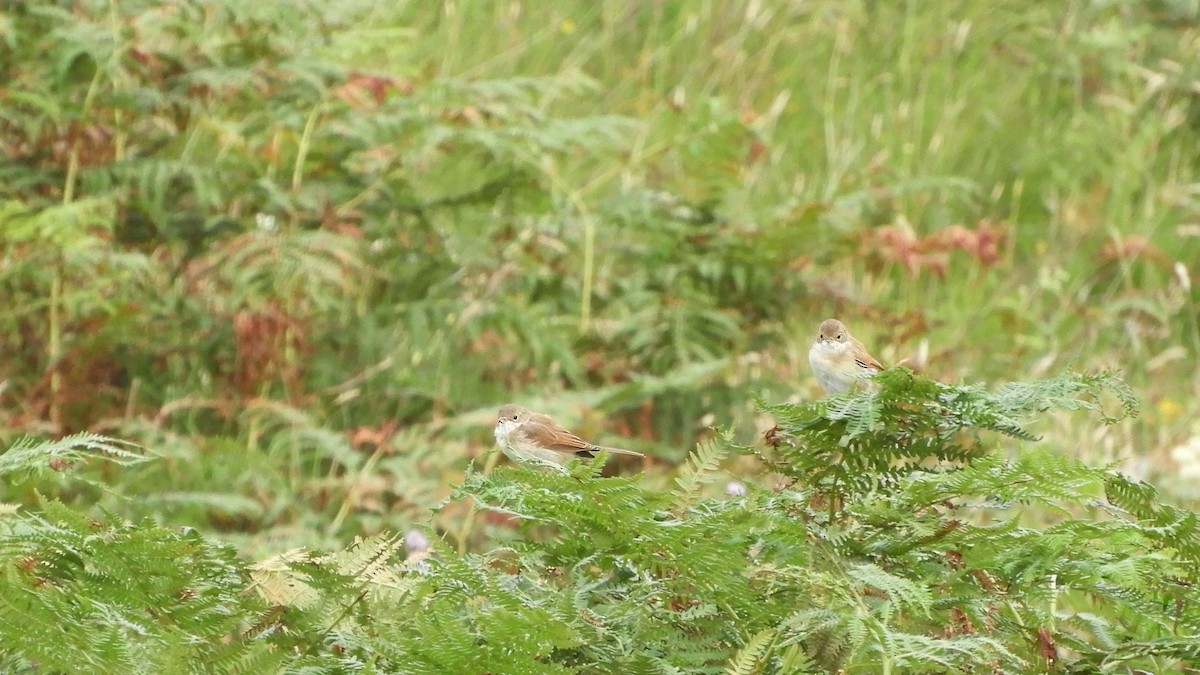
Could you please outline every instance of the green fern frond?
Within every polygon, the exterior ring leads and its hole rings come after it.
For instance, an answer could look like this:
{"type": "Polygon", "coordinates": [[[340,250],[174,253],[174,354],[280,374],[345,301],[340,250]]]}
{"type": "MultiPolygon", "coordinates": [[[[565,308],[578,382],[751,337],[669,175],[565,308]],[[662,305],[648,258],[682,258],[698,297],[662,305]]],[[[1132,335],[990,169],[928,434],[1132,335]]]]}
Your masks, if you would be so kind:
{"type": "Polygon", "coordinates": [[[1027,672],[1030,665],[1028,660],[1019,656],[1001,641],[991,637],[980,635],[963,636],[951,639],[944,639],[923,635],[899,632],[888,632],[881,646],[890,663],[904,672],[941,672],[945,669],[960,671],[970,671],[996,664],[1011,672],[1027,672]]]}
{"type": "Polygon", "coordinates": [[[902,485],[912,504],[929,505],[955,497],[965,504],[987,505],[993,508],[1012,503],[1037,504],[1054,508],[1099,497],[1103,492],[1105,473],[1057,452],[1043,449],[1022,452],[1016,461],[1007,461],[997,454],[984,457],[955,471],[936,473],[917,473],[902,485]]]}
{"type": "Polygon", "coordinates": [[[306,412],[278,401],[258,399],[252,402],[242,414],[247,423],[262,430],[273,451],[295,453],[310,453],[320,459],[336,462],[347,469],[358,469],[366,458],[354,449],[345,435],[322,425],[306,412]]]}
{"type": "Polygon", "coordinates": [[[775,639],[776,631],[772,629],[764,629],[747,641],[732,659],[726,670],[726,675],[753,675],[757,672],[761,672],[761,668],[768,648],[775,639]]]}
{"type": "Polygon", "coordinates": [[[35,241],[69,252],[81,251],[105,244],[107,238],[96,235],[98,231],[112,232],[116,208],[112,197],[88,197],[35,210],[26,207],[18,202],[8,201],[0,207],[0,226],[4,233],[4,240],[16,243],[35,241]]]}
{"type": "Polygon", "coordinates": [[[851,567],[846,571],[849,576],[864,585],[877,590],[898,605],[898,609],[916,611],[926,616],[930,614],[933,599],[928,590],[905,578],[888,572],[877,565],[868,563],[862,563],[851,567]]]}
{"type": "Polygon", "coordinates": [[[239,494],[198,492],[170,491],[140,496],[139,498],[146,506],[153,506],[168,512],[174,508],[187,506],[198,507],[205,510],[222,514],[253,519],[261,519],[265,510],[262,503],[254,499],[239,494]]]}
{"type": "Polygon", "coordinates": [[[40,515],[22,516],[23,525],[0,537],[0,560],[11,572],[0,580],[0,639],[46,667],[69,671],[84,662],[102,670],[145,671],[149,662],[172,653],[185,662],[204,661],[215,653],[223,638],[236,633],[242,613],[253,608],[242,595],[245,580],[231,548],[206,542],[193,531],[172,531],[147,521],[135,525],[115,518],[88,518],[58,502],[45,501],[40,515]]]}
{"type": "Polygon", "coordinates": [[[1110,666],[1128,661],[1150,657],[1171,659],[1183,661],[1193,661],[1200,658],[1200,634],[1183,637],[1172,637],[1140,642],[1129,642],[1110,652],[1103,660],[1104,666],[1110,666]]]}
{"type": "Polygon", "coordinates": [[[72,464],[94,458],[103,459],[118,465],[127,466],[147,461],[148,457],[131,449],[140,449],[135,444],[95,434],[83,432],[51,441],[39,441],[27,437],[19,440],[0,456],[0,476],[31,475],[43,473],[49,470],[63,470],[72,464]]]}
{"type": "Polygon", "coordinates": [[[1193,564],[1200,565],[1200,515],[1193,511],[1180,509],[1158,501],[1157,491],[1147,483],[1131,480],[1117,473],[1109,472],[1104,477],[1104,489],[1108,500],[1113,506],[1125,510],[1137,519],[1136,528],[1157,545],[1176,550],[1193,564]]]}
{"type": "Polygon", "coordinates": [[[1112,375],[1066,375],[1035,383],[1010,383],[990,392],[979,386],[953,386],[919,377],[904,367],[891,368],[873,378],[879,390],[834,396],[819,401],[797,405],[758,405],[778,421],[777,437],[782,439],[771,462],[776,469],[835,495],[864,494],[878,489],[891,490],[909,473],[953,473],[954,467],[978,461],[989,452],[980,433],[993,430],[1025,441],[1037,438],[1024,427],[1031,416],[1050,409],[1091,410],[1103,413],[1102,398],[1109,391],[1121,401],[1126,415],[1137,411],[1128,389],[1112,375]]]}
{"type": "Polygon", "coordinates": [[[676,497],[675,508],[682,508],[693,501],[701,487],[715,479],[713,475],[727,455],[731,435],[727,431],[722,434],[721,443],[716,440],[700,443],[680,468],[679,473],[675,480],[677,488],[671,493],[676,497]]]}

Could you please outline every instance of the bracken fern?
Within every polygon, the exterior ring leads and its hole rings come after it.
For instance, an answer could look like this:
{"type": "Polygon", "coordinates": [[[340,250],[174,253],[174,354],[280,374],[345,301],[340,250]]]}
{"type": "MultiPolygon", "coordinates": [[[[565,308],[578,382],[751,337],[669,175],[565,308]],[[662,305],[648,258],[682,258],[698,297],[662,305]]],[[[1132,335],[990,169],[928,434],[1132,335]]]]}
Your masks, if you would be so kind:
{"type": "MultiPolygon", "coordinates": [[[[751,486],[745,495],[710,496],[703,489],[732,445],[727,435],[697,448],[673,491],[656,489],[633,477],[603,477],[601,461],[573,464],[566,473],[507,467],[468,473],[443,510],[470,499],[491,546],[475,553],[443,545],[405,554],[396,536],[378,536],[331,553],[296,550],[250,565],[193,533],[82,515],[54,501],[43,501],[38,513],[6,512],[0,537],[4,658],[14,668],[88,668],[162,673],[197,660],[223,667],[314,672],[781,673],[867,670],[887,672],[1077,672],[1119,668],[1180,672],[1196,659],[1200,627],[1200,593],[1195,589],[1200,537],[1196,514],[1161,503],[1154,489],[1102,467],[1093,467],[1036,446],[1002,450],[994,431],[1024,440],[1036,413],[1058,408],[1104,411],[1110,389],[1122,410],[1133,412],[1133,401],[1114,376],[1069,375],[995,390],[930,382],[906,371],[890,371],[878,378],[879,390],[800,405],[768,406],[779,420],[771,450],[750,449],[795,482],[774,492],[751,486]]],[[[23,447],[28,457],[50,457],[54,445],[23,447]]]]}

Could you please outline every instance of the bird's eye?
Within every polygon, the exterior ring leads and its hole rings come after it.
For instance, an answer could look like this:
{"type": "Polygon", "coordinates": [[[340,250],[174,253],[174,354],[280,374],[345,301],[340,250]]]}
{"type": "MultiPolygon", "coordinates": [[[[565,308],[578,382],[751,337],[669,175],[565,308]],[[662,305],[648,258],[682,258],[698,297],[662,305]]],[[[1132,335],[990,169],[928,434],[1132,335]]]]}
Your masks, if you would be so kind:
{"type": "Polygon", "coordinates": [[[842,341],[844,341],[845,336],[843,335],[845,334],[838,334],[837,336],[837,340],[841,342],[842,341]]]}
{"type": "Polygon", "coordinates": [[[514,421],[518,420],[519,416],[517,415],[513,415],[512,418],[514,421]]]}

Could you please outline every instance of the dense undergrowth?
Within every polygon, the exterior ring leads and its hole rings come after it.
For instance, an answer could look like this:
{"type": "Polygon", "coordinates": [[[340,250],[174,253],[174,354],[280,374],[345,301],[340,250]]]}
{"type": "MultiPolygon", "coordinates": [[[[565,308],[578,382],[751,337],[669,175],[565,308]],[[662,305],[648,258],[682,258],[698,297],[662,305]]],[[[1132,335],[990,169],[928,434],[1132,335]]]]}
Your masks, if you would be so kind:
{"type": "Polygon", "coordinates": [[[404,661],[474,672],[533,668],[787,672],[851,664],[865,670],[1046,668],[1051,651],[1062,669],[1175,668],[1191,657],[1174,640],[1195,631],[1188,513],[1163,504],[1200,500],[1200,390],[1196,263],[1200,259],[1198,15],[1187,2],[659,2],[461,3],[7,0],[0,4],[0,436],[8,617],[38,631],[4,668],[167,670],[197,658],[247,673],[279,666],[387,670],[404,661]],[[887,413],[870,397],[818,402],[805,354],[819,320],[841,317],[884,363],[905,363],[887,393],[943,402],[956,424],[1002,432],[1029,444],[1024,415],[1061,408],[1109,379],[942,390],[940,383],[1036,380],[1054,371],[1116,368],[1147,405],[1141,417],[1096,427],[1062,411],[1044,418],[1036,446],[963,440],[916,411],[887,413]],[[647,452],[639,479],[544,476],[498,466],[489,431],[497,407],[512,400],[546,412],[588,437],[647,452]],[[436,541],[431,557],[405,561],[401,533],[436,541]],[[714,482],[693,492],[678,485],[698,460],[714,482]],[[444,640],[442,655],[414,648],[426,634],[444,640]],[[594,561],[573,547],[603,541],[594,561]],[[611,504],[598,516],[580,509],[590,500],[611,504]],[[88,461],[87,445],[117,462],[88,461]],[[747,494],[721,496],[730,479],[747,494]]]}
{"type": "MultiPolygon", "coordinates": [[[[772,673],[835,672],[1184,672],[1200,658],[1200,592],[1196,591],[1200,517],[1161,503],[1153,488],[1106,468],[1095,468],[1035,444],[1026,424],[1055,408],[1096,410],[1112,423],[1135,411],[1132,393],[1112,375],[1063,377],[986,389],[944,385],[896,368],[882,375],[879,392],[767,407],[780,419],[769,448],[743,448],[794,480],[779,491],[744,485],[715,497],[704,493],[733,449],[728,435],[698,446],[669,489],[654,489],[637,477],[602,477],[600,465],[575,463],[569,474],[503,467],[487,472],[469,471],[450,499],[508,522],[480,552],[461,552],[449,541],[411,548],[387,532],[330,553],[293,550],[253,564],[196,533],[104,516],[90,518],[47,498],[36,512],[7,513],[0,542],[5,575],[0,584],[0,627],[8,671],[174,672],[196,667],[235,672],[772,673]],[[994,431],[1029,440],[1010,457],[995,448],[994,431]]],[[[105,439],[87,436],[11,450],[2,472],[41,471],[94,457],[128,464],[139,457],[105,439]]],[[[475,513],[456,536],[468,537],[475,513]]]]}

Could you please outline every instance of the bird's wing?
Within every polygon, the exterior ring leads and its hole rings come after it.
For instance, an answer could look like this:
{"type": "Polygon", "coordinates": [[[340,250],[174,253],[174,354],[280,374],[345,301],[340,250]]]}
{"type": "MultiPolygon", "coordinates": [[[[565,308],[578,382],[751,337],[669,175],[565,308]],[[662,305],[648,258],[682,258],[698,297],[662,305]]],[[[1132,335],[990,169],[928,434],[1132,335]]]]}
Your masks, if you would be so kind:
{"type": "Polygon", "coordinates": [[[855,351],[855,360],[858,365],[863,368],[879,371],[885,370],[884,366],[866,351],[862,344],[855,339],[857,349],[855,351]]]}
{"type": "MultiPolygon", "coordinates": [[[[594,452],[605,451],[615,454],[620,454],[641,457],[643,453],[613,447],[601,446],[589,443],[574,434],[563,429],[551,421],[547,424],[536,419],[536,415],[529,420],[521,424],[519,430],[541,447],[560,452],[571,453],[590,458],[594,452]]],[[[547,416],[542,415],[545,419],[549,420],[547,416]]]]}
{"type": "Polygon", "coordinates": [[[568,453],[575,453],[582,450],[590,450],[593,446],[577,436],[552,423],[546,424],[536,419],[536,415],[518,427],[519,431],[540,447],[556,451],[568,453]]]}
{"type": "Polygon", "coordinates": [[[878,372],[885,370],[884,366],[872,357],[868,356],[864,359],[856,359],[856,363],[863,368],[877,371],[878,372]]]}

